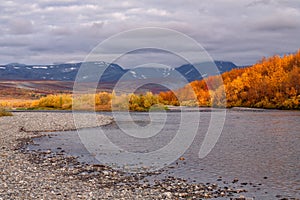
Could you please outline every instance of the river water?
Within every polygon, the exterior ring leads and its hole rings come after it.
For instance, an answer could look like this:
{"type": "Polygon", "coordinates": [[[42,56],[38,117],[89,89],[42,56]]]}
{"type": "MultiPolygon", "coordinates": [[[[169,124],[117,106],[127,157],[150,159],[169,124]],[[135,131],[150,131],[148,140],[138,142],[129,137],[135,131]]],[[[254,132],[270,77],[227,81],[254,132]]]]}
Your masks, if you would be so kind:
{"type": "Polygon", "coordinates": [[[127,169],[131,166],[139,164],[145,168],[154,166],[149,166],[154,160],[163,167],[162,173],[157,178],[169,175],[186,179],[192,182],[216,183],[238,188],[245,188],[248,192],[244,195],[258,199],[300,198],[300,112],[294,111],[272,111],[268,110],[256,111],[239,111],[227,110],[224,116],[224,110],[207,110],[210,112],[185,112],[185,116],[180,112],[156,113],[152,111],[151,116],[147,113],[130,113],[130,120],[125,112],[115,113],[117,117],[117,122],[101,128],[84,129],[80,132],[73,131],[50,133],[51,137],[36,138],[33,145],[29,145],[28,149],[42,151],[50,149],[55,152],[62,148],[66,154],[77,156],[81,162],[108,164],[115,167],[127,169]],[[211,138],[215,139],[210,143],[213,148],[205,157],[199,158],[199,151],[210,125],[214,127],[215,123],[222,124],[222,120],[216,121],[211,120],[214,114],[224,117],[225,122],[220,136],[216,135],[211,138]],[[115,144],[114,148],[110,147],[111,143],[115,144]],[[235,183],[231,183],[235,179],[239,180],[235,183]]]}

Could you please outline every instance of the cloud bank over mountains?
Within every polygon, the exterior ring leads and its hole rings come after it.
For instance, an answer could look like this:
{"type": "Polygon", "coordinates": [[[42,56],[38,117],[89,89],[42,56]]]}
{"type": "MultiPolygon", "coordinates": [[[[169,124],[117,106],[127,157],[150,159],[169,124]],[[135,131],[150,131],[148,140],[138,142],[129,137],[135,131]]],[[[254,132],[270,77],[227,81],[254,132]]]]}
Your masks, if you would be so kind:
{"type": "Polygon", "coordinates": [[[234,62],[238,65],[245,65],[254,63],[263,56],[269,56],[277,53],[281,54],[295,52],[300,46],[300,2],[296,0],[265,0],[245,1],[221,0],[211,1],[207,0],[201,1],[192,0],[184,1],[179,0],[169,1],[148,1],[144,0],[114,1],[101,1],[88,0],[84,1],[72,0],[41,0],[31,1],[21,0],[9,1],[3,0],[0,5],[0,32],[0,64],[15,62],[30,64],[50,64],[54,62],[76,62],[83,61],[86,55],[99,43],[114,34],[134,28],[141,28],[147,26],[169,28],[182,32],[193,38],[201,44],[215,60],[229,60],[234,62]]]}

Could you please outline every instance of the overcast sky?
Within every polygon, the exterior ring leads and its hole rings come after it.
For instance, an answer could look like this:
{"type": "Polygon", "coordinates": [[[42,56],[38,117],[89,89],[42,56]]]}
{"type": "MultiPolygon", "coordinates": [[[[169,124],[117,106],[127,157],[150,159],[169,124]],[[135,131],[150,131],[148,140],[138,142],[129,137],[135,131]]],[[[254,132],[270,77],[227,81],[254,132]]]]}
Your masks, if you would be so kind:
{"type": "Polygon", "coordinates": [[[0,6],[0,65],[15,62],[29,64],[49,64],[57,62],[72,62],[83,61],[88,53],[98,44],[110,36],[133,28],[154,27],[170,28],[181,32],[193,38],[202,45],[215,60],[229,60],[238,65],[244,65],[256,63],[263,56],[268,56],[276,54],[293,53],[300,47],[300,0],[246,0],[242,1],[236,0],[174,0],[170,1],[154,0],[131,0],[127,1],[103,0],[14,0],[10,1],[2,0],[0,6]]]}

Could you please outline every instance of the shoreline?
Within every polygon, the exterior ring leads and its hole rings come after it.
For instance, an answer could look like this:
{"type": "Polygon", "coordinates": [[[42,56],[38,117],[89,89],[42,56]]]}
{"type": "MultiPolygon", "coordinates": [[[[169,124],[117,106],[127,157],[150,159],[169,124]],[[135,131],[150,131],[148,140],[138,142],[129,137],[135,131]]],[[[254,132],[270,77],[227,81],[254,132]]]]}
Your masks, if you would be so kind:
{"type": "Polygon", "coordinates": [[[77,127],[72,121],[73,117],[72,113],[31,112],[15,113],[13,117],[0,117],[0,139],[1,143],[0,156],[1,179],[0,186],[0,199],[22,199],[26,198],[35,199],[45,198],[58,199],[90,199],[94,198],[109,199],[120,199],[124,198],[129,199],[168,199],[193,197],[198,198],[206,198],[223,197],[226,199],[247,199],[238,194],[246,191],[242,189],[222,188],[213,183],[204,184],[200,183],[187,183],[185,180],[173,177],[167,177],[163,180],[158,180],[152,185],[147,181],[147,177],[159,172],[138,173],[129,175],[106,166],[102,165],[87,165],[78,162],[76,158],[66,155],[62,151],[53,155],[48,152],[29,152],[23,149],[25,145],[32,143],[32,138],[46,136],[41,132],[54,131],[62,131],[93,127],[110,124],[113,120],[111,117],[97,114],[98,124],[91,123],[90,114],[80,113],[80,117],[86,119],[77,127]]]}
{"type": "MultiPolygon", "coordinates": [[[[245,107],[228,107],[224,108],[218,107],[202,107],[182,106],[168,106],[168,109],[164,110],[160,110],[152,111],[153,112],[215,112],[227,110],[226,111],[247,112],[267,112],[274,111],[274,112],[278,111],[295,112],[300,111],[299,109],[287,109],[281,108],[283,109],[275,108],[267,108],[245,107]]],[[[32,112],[33,113],[37,112],[46,113],[77,113],[94,113],[99,114],[103,113],[103,114],[107,113],[116,112],[149,112],[147,111],[137,111],[117,110],[113,111],[107,110],[100,111],[86,110],[78,110],[74,111],[71,109],[65,109],[67,110],[61,109],[10,109],[9,112],[16,113],[24,113],[24,112],[28,113],[32,112]]]]}

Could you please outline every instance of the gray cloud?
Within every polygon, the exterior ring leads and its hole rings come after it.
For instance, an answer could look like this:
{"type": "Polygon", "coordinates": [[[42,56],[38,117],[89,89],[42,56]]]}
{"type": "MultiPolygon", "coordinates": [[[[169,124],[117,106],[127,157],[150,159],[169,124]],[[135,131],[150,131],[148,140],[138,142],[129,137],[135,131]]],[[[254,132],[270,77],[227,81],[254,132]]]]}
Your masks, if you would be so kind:
{"type": "MultiPolygon", "coordinates": [[[[139,28],[151,26],[169,28],[179,31],[193,38],[205,47],[213,58],[219,60],[230,60],[240,65],[254,63],[262,57],[284,52],[293,52],[300,48],[300,20],[300,2],[296,0],[251,0],[243,1],[225,0],[205,1],[189,0],[175,0],[171,2],[155,0],[151,1],[141,0],[116,1],[92,0],[81,1],[77,0],[39,0],[33,1],[17,0],[15,1],[3,1],[0,6],[0,32],[0,64],[13,62],[34,63],[44,63],[82,61],[89,52],[100,42],[117,33],[135,28],[139,28]]],[[[124,42],[121,46],[126,45],[124,42]]]]}
{"type": "Polygon", "coordinates": [[[11,34],[22,35],[30,34],[34,32],[34,29],[32,21],[20,18],[16,18],[9,21],[8,26],[9,31],[11,34]]]}
{"type": "Polygon", "coordinates": [[[255,7],[256,6],[267,5],[271,3],[273,1],[269,0],[255,0],[253,1],[248,4],[247,3],[247,7],[251,7],[254,6],[255,7]]]}

